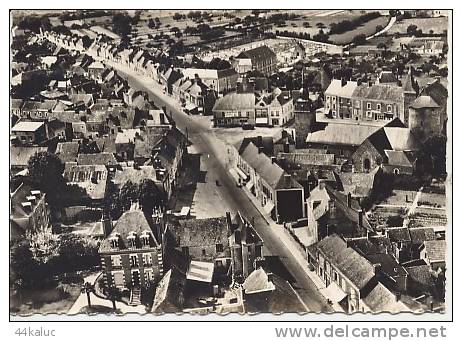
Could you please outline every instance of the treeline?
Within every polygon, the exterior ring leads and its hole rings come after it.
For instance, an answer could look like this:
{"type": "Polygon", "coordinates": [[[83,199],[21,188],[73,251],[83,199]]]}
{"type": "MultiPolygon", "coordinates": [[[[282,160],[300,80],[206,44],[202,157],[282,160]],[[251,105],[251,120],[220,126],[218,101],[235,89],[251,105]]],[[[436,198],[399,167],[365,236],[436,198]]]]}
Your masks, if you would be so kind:
{"type": "Polygon", "coordinates": [[[345,32],[350,31],[363,24],[381,16],[379,12],[375,11],[377,12],[371,12],[360,16],[354,19],[350,20],[344,20],[337,23],[331,23],[330,26],[330,30],[329,34],[341,34],[345,32]]]}
{"type": "Polygon", "coordinates": [[[305,32],[291,32],[286,30],[282,31],[276,30],[276,35],[301,39],[311,40],[311,36],[309,33],[305,32]]]}

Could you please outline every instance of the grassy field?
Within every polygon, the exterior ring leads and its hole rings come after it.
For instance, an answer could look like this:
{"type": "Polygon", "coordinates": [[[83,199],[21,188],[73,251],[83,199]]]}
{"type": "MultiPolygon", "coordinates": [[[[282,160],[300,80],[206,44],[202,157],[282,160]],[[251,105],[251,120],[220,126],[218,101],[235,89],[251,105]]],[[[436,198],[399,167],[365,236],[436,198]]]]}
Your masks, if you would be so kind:
{"type": "MultiPolygon", "coordinates": [[[[273,27],[273,32],[280,31],[286,31],[300,33],[308,33],[312,36],[318,33],[320,29],[318,25],[322,24],[324,32],[328,33],[330,24],[339,22],[345,20],[351,20],[363,14],[363,11],[354,10],[352,11],[331,11],[320,13],[308,13],[303,15],[298,20],[287,21],[285,27],[273,27]],[[303,27],[303,23],[309,22],[310,27],[303,27]]],[[[331,41],[336,44],[345,44],[350,43],[355,36],[359,34],[363,34],[370,35],[376,32],[375,28],[378,24],[384,27],[388,24],[388,17],[385,16],[381,16],[366,23],[356,28],[355,30],[330,36],[331,41]]]]}
{"type": "Polygon", "coordinates": [[[444,30],[448,30],[448,18],[444,17],[439,17],[435,18],[419,18],[405,19],[401,21],[394,24],[388,32],[388,34],[396,34],[394,33],[407,34],[407,29],[409,25],[416,25],[418,29],[421,29],[425,33],[430,33],[430,29],[436,34],[440,34],[444,32],[444,30]]]}

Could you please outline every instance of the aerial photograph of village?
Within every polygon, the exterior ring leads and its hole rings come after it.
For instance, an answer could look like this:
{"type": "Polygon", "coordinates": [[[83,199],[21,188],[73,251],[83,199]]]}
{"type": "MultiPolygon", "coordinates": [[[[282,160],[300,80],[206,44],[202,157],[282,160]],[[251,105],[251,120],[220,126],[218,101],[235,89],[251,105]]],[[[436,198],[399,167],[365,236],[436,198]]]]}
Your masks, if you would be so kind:
{"type": "Polygon", "coordinates": [[[95,315],[117,316],[132,313],[151,315],[179,313],[200,315],[236,313],[250,316],[257,313],[364,313],[364,318],[379,313],[444,314],[450,307],[446,278],[451,229],[452,195],[451,142],[452,60],[452,10],[302,10],[282,9],[210,10],[10,10],[9,233],[9,316],[30,316],[34,314],[95,315]]]}

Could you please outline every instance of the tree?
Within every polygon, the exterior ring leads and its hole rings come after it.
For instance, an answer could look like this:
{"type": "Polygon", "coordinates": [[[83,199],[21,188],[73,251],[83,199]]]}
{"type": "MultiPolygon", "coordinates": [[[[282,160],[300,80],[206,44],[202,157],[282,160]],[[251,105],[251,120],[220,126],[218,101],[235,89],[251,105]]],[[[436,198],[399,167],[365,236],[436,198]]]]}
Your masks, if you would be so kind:
{"type": "Polygon", "coordinates": [[[407,34],[410,35],[416,35],[417,30],[417,26],[413,24],[412,24],[407,27],[407,34]]]}
{"type": "Polygon", "coordinates": [[[10,243],[10,264],[11,270],[10,274],[11,278],[11,283],[14,288],[19,288],[31,286],[33,283],[34,278],[36,278],[37,266],[37,262],[33,259],[33,254],[30,248],[30,244],[28,240],[20,240],[10,243]]]}
{"type": "Polygon", "coordinates": [[[446,177],[446,146],[447,140],[446,136],[439,134],[430,136],[424,143],[422,151],[422,155],[424,163],[426,167],[426,171],[430,173],[433,177],[446,177]]]}
{"type": "Polygon", "coordinates": [[[164,207],[164,197],[163,193],[159,190],[154,182],[150,179],[144,179],[139,186],[139,198],[138,196],[139,203],[145,213],[151,215],[155,207],[164,207]]]}
{"type": "Polygon", "coordinates": [[[127,15],[120,13],[116,13],[113,17],[112,21],[113,27],[114,32],[119,35],[123,37],[127,37],[131,32],[132,22],[131,18],[127,15]]]}
{"type": "Polygon", "coordinates": [[[49,200],[53,201],[53,198],[56,198],[61,186],[63,185],[64,181],[62,174],[64,170],[64,165],[58,157],[57,155],[47,152],[40,152],[35,154],[29,159],[28,164],[29,175],[34,185],[46,193],[49,200]]]}
{"type": "Polygon", "coordinates": [[[119,199],[119,205],[125,210],[129,209],[132,203],[138,201],[139,193],[139,189],[138,185],[133,183],[129,180],[121,187],[119,195],[118,201],[119,199]]]}
{"type": "Polygon", "coordinates": [[[356,45],[360,45],[365,44],[367,40],[366,39],[366,35],[364,34],[360,34],[358,35],[357,35],[353,38],[352,43],[356,45]]]}

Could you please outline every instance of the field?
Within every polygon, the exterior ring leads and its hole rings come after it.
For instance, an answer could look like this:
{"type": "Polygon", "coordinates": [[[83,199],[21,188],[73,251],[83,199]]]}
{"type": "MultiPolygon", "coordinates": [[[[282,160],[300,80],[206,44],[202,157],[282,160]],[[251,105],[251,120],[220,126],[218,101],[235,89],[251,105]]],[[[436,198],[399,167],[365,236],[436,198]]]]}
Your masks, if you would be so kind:
{"type": "MultiPolygon", "coordinates": [[[[363,14],[362,11],[354,10],[352,11],[322,11],[322,13],[309,13],[305,14],[299,19],[292,21],[287,21],[287,26],[283,27],[273,27],[273,32],[280,31],[286,31],[300,33],[308,33],[312,36],[318,33],[320,28],[318,25],[323,25],[324,32],[328,33],[330,24],[339,22],[345,20],[351,20],[363,14]],[[308,22],[310,26],[307,28],[303,27],[303,22],[308,22]]],[[[355,35],[362,34],[370,35],[376,32],[375,28],[379,25],[385,27],[388,22],[388,17],[382,16],[367,22],[367,23],[356,28],[355,30],[330,36],[330,40],[335,44],[349,44],[355,35]]]]}
{"type": "Polygon", "coordinates": [[[420,29],[425,33],[430,33],[430,30],[432,30],[434,34],[440,34],[444,33],[444,31],[448,29],[448,18],[444,17],[440,17],[436,18],[420,18],[404,19],[401,21],[394,24],[388,32],[388,34],[396,34],[394,33],[407,34],[407,29],[409,25],[416,25],[418,29],[420,29]]]}

